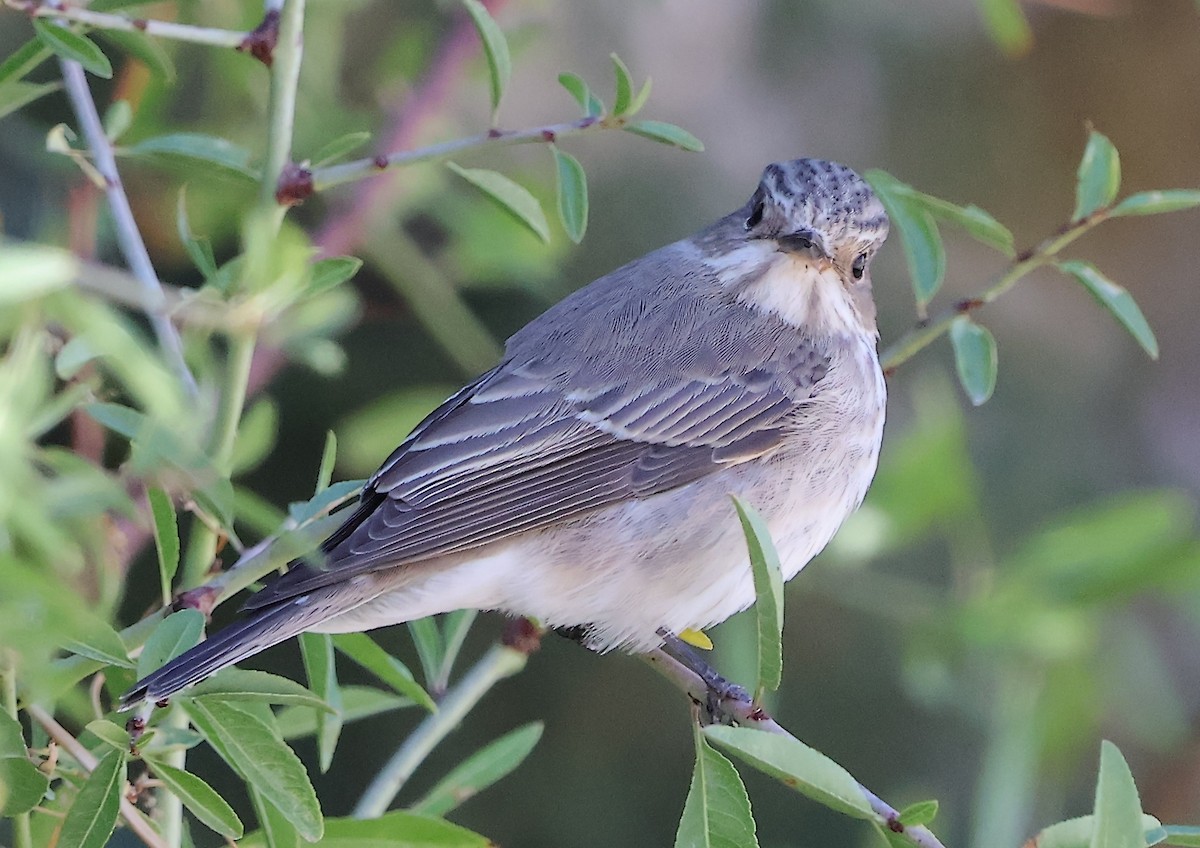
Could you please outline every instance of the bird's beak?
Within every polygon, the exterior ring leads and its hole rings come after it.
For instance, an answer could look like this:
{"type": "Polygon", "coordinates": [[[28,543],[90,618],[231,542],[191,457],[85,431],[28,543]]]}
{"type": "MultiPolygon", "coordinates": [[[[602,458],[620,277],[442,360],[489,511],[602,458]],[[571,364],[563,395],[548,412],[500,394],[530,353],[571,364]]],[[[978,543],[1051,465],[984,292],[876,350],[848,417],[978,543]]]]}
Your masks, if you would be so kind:
{"type": "Polygon", "coordinates": [[[833,267],[832,259],[825,252],[821,238],[817,233],[810,230],[799,230],[795,232],[775,237],[780,251],[785,253],[813,261],[819,270],[823,271],[833,267]]]}

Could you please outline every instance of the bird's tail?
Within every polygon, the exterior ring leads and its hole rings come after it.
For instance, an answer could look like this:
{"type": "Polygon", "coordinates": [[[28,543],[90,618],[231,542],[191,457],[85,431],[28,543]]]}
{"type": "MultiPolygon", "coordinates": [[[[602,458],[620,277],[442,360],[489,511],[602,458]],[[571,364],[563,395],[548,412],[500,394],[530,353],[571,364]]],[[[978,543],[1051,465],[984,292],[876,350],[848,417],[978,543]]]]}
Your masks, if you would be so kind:
{"type": "Polygon", "coordinates": [[[119,709],[126,710],[144,701],[154,702],[164,700],[180,690],[204,679],[222,669],[300,633],[313,624],[309,617],[298,615],[294,603],[288,602],[255,613],[250,617],[229,626],[174,659],[139,681],[121,697],[119,709]]]}

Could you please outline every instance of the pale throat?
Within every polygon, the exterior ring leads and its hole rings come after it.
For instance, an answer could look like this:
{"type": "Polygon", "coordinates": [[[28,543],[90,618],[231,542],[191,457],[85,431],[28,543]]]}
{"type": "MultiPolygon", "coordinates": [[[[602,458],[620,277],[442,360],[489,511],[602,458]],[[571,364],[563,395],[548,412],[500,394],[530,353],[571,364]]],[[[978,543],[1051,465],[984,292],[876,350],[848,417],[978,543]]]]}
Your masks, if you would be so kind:
{"type": "Polygon", "coordinates": [[[856,337],[875,332],[866,326],[856,310],[844,283],[836,270],[811,258],[783,253],[765,244],[747,245],[724,258],[725,272],[733,277],[739,264],[746,269],[766,266],[766,270],[750,282],[739,285],[737,298],[740,302],[775,315],[793,326],[806,328],[811,332],[840,336],[856,337]]]}

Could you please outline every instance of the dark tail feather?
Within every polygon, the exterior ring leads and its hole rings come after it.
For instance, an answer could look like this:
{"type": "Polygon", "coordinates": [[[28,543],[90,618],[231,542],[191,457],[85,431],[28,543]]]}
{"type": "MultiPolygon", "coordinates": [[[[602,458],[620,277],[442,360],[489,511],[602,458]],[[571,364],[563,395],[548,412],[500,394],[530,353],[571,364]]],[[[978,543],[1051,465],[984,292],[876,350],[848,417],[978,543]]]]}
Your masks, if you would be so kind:
{"type": "Polygon", "coordinates": [[[153,702],[165,699],[182,689],[206,678],[224,668],[302,632],[312,621],[291,603],[285,603],[228,626],[136,683],[133,688],[121,696],[120,710],[128,709],[144,700],[153,702]]]}

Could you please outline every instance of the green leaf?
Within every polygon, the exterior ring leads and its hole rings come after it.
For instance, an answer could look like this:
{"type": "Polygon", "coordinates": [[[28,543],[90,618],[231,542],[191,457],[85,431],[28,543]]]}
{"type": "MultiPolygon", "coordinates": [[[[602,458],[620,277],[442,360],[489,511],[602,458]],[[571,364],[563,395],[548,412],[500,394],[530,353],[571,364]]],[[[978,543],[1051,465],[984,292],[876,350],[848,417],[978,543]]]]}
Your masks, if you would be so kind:
{"type": "Polygon", "coordinates": [[[230,667],[197,684],[188,691],[188,698],[212,698],[224,701],[252,701],[303,706],[332,713],[333,708],[314,692],[287,678],[261,671],[230,667]]]}
{"type": "Polygon", "coordinates": [[[0,83],[0,119],[34,101],[61,89],[63,85],[57,81],[38,84],[19,81],[0,83]]]}
{"type": "Polygon", "coordinates": [[[313,169],[321,168],[341,159],[367,142],[371,137],[371,133],[366,131],[358,131],[343,135],[331,141],[322,147],[313,157],[313,169]]]}
{"type": "Polygon", "coordinates": [[[302,633],[299,639],[305,668],[310,687],[330,708],[329,712],[318,710],[316,714],[319,766],[322,773],[327,772],[331,764],[343,724],[341,713],[341,694],[337,679],[334,652],[331,635],[322,633],[302,633]]]}
{"type": "MultiPolygon", "coordinates": [[[[176,78],[176,69],[170,55],[159,40],[148,36],[141,32],[113,30],[105,30],[98,33],[104,41],[111,43],[134,59],[145,65],[152,75],[172,85],[176,78]]],[[[95,9],[94,3],[90,8],[95,9]]]]}
{"type": "Polygon", "coordinates": [[[927,208],[913,200],[904,190],[905,186],[883,171],[871,170],[864,175],[886,208],[892,224],[900,234],[918,307],[923,314],[926,306],[941,287],[945,275],[946,261],[942,240],[933,217],[927,208]]]}
{"type": "Polygon", "coordinates": [[[1094,212],[1111,204],[1115,198],[1120,185],[1121,174],[1118,152],[1108,138],[1093,129],[1090,133],[1077,173],[1076,202],[1073,221],[1082,220],[1094,212]]]}
{"type": "Polygon", "coordinates": [[[102,121],[105,134],[108,139],[114,142],[124,134],[132,123],[133,115],[132,108],[127,100],[121,99],[112,102],[106,111],[102,121]]]}
{"type": "Polygon", "coordinates": [[[185,708],[193,723],[217,753],[287,819],[304,839],[313,843],[322,837],[323,822],[318,799],[302,763],[277,734],[276,729],[256,715],[216,698],[193,699],[185,702],[185,708]]]}
{"type": "Polygon", "coordinates": [[[613,115],[620,116],[625,115],[631,107],[633,97],[632,82],[628,68],[616,53],[611,53],[610,58],[613,64],[615,76],[615,93],[613,105],[613,115]]]}
{"type": "MultiPolygon", "coordinates": [[[[651,91],[651,80],[648,76],[641,88],[633,98],[626,113],[629,117],[641,111],[648,99],[651,91]]],[[[697,138],[696,143],[700,143],[697,138]]]]}
{"type": "Polygon", "coordinates": [[[898,821],[906,827],[927,826],[935,819],[939,806],[937,800],[927,800],[910,805],[900,812],[898,821]]]}
{"type": "Polygon", "coordinates": [[[1024,56],[1032,46],[1032,33],[1027,19],[1017,0],[977,0],[989,33],[998,46],[1011,57],[1024,56]]]}
{"type": "Polygon", "coordinates": [[[871,820],[875,815],[860,786],[840,765],[796,739],[747,728],[712,726],[704,728],[705,735],[720,747],[730,751],[744,761],[802,794],[836,811],[855,818],[871,820]]]}
{"type": "Polygon", "coordinates": [[[176,513],[171,497],[161,489],[152,487],[147,490],[147,497],[152,514],[155,545],[158,557],[160,582],[164,604],[169,603],[172,595],[171,586],[179,565],[180,543],[176,513]]]}
{"type": "Polygon", "coordinates": [[[336,462],[337,452],[337,438],[333,430],[328,430],[318,471],[315,493],[319,493],[329,487],[336,462]]]}
{"type": "Polygon", "coordinates": [[[401,662],[389,654],[365,633],[336,634],[333,638],[334,647],[402,695],[411,699],[431,712],[436,711],[436,705],[425,690],[418,684],[409,669],[401,662]]]}
{"type": "Polygon", "coordinates": [[[104,848],[115,827],[121,795],[126,777],[126,757],[124,752],[113,750],[104,755],[81,787],[64,821],[57,844],[58,848],[104,848]]]}
{"type": "MultiPolygon", "coordinates": [[[[259,836],[258,844],[264,844],[272,848],[304,848],[306,842],[302,840],[295,827],[281,811],[253,786],[247,786],[260,826],[260,831],[253,835],[259,836]]],[[[246,845],[243,840],[239,845],[246,845]]]]}
{"type": "Polygon", "coordinates": [[[447,167],[480,190],[513,218],[524,226],[544,243],[549,241],[550,235],[548,223],[539,201],[526,189],[499,172],[483,169],[467,169],[448,161],[447,167]]]}
{"type": "Polygon", "coordinates": [[[986,402],[994,391],[997,376],[998,358],[996,342],[989,330],[975,323],[967,315],[957,317],[951,324],[949,334],[954,352],[956,368],[960,383],[974,406],[979,406],[986,402]]]}
{"type": "Polygon", "coordinates": [[[311,278],[304,295],[310,297],[337,287],[349,280],[359,271],[363,264],[363,260],[350,256],[337,256],[319,260],[313,263],[311,270],[311,278]]]}
{"type": "Polygon", "coordinates": [[[1145,844],[1141,805],[1134,779],[1127,764],[1116,746],[1106,740],[1102,742],[1099,774],[1096,791],[1094,810],[1094,827],[1089,848],[1144,848],[1145,844]]]}
{"type": "Polygon", "coordinates": [[[206,281],[210,281],[217,275],[218,269],[210,241],[206,238],[197,236],[191,231],[186,204],[186,185],[180,189],[177,202],[176,213],[176,220],[177,230],[180,240],[193,263],[203,275],[206,281]]]}
{"type": "Polygon", "coordinates": [[[511,73],[511,60],[507,42],[503,33],[484,5],[478,0],[462,0],[474,24],[482,42],[489,69],[493,122],[511,73]]]}
{"type": "Polygon", "coordinates": [[[1076,278],[1091,294],[1103,306],[1124,326],[1152,359],[1157,359],[1159,354],[1158,342],[1145,317],[1128,291],[1110,280],[1089,263],[1078,259],[1057,263],[1058,269],[1076,278]]]}
{"type": "Polygon", "coordinates": [[[61,58],[77,62],[93,74],[109,80],[113,73],[111,63],[100,48],[85,36],[78,34],[67,28],[40,18],[35,18],[32,23],[37,37],[44,46],[48,48],[61,58]]]}
{"type": "MultiPolygon", "coordinates": [[[[703,143],[696,137],[682,128],[670,123],[650,120],[644,120],[629,124],[624,129],[629,132],[661,143],[677,147],[689,152],[701,152],[705,149],[703,143]]],[[[643,95],[639,94],[639,100],[643,95]]]]}
{"type": "Polygon", "coordinates": [[[1122,200],[1113,208],[1111,215],[1115,217],[1122,216],[1134,216],[1158,214],[1189,209],[1200,206],[1200,190],[1190,189],[1176,189],[1172,190],[1148,191],[1134,194],[1122,200]]]}
{"type": "Polygon", "coordinates": [[[135,668],[135,663],[129,659],[127,650],[118,633],[106,622],[97,616],[93,616],[75,623],[83,625],[76,630],[75,638],[63,639],[62,647],[73,653],[111,665],[123,668],[135,668]]]}
{"type": "Polygon", "coordinates": [[[1147,832],[1146,837],[1148,845],[1163,844],[1173,846],[1183,846],[1183,848],[1200,848],[1200,827],[1167,825],[1159,827],[1147,832]]]}
{"type": "Polygon", "coordinates": [[[516,769],[530,753],[541,737],[544,725],[540,722],[533,722],[509,732],[479,750],[462,762],[443,778],[421,799],[410,806],[413,812],[436,816],[442,816],[479,792],[495,783],[516,769]]]}
{"type": "MultiPolygon", "coordinates": [[[[1092,835],[1096,825],[1096,816],[1081,816],[1051,825],[1032,838],[1027,844],[1032,844],[1038,848],[1088,848],[1092,841],[1092,835]]],[[[1141,826],[1146,832],[1147,838],[1155,830],[1159,829],[1158,819],[1144,814],[1141,818],[1141,826]]]]}
{"type": "MultiPolygon", "coordinates": [[[[275,445],[279,424],[279,413],[277,405],[271,397],[265,396],[249,407],[238,424],[237,438],[230,461],[233,476],[239,475],[258,466],[269,456],[275,445]]],[[[240,513],[237,517],[242,520],[240,513]]]]}
{"type": "Polygon", "coordinates": [[[149,138],[122,150],[125,154],[139,156],[159,156],[174,157],[205,165],[214,165],[232,174],[257,180],[259,176],[257,170],[250,165],[251,157],[248,151],[223,138],[196,133],[181,132],[149,138]]]}
{"type": "Polygon", "coordinates": [[[0,65],[0,86],[20,80],[52,55],[52,51],[43,44],[40,39],[35,37],[24,44],[6,58],[0,65]]]}
{"type": "Polygon", "coordinates": [[[895,191],[902,194],[927,210],[937,219],[959,227],[975,240],[999,250],[1009,257],[1014,255],[1014,240],[1011,232],[986,211],[974,205],[962,207],[945,200],[926,194],[898,181],[893,181],[895,191]]]}
{"type": "MultiPolygon", "coordinates": [[[[412,700],[368,686],[341,686],[342,704],[341,715],[344,723],[348,723],[394,710],[412,707],[416,704],[412,700]]],[[[300,738],[317,734],[317,712],[306,707],[289,706],[278,713],[277,720],[281,735],[286,739],[300,738]]]]}
{"type": "Polygon", "coordinates": [[[558,83],[570,93],[583,111],[585,117],[601,117],[604,113],[604,106],[601,100],[592,93],[584,80],[576,74],[565,72],[558,75],[558,83]]]}
{"type": "Polygon", "coordinates": [[[153,772],[199,821],[221,836],[231,839],[238,839],[243,835],[244,826],[234,811],[224,799],[203,780],[190,773],[175,767],[156,757],[145,757],[153,772]]]}
{"type": "Polygon", "coordinates": [[[560,220],[572,241],[578,244],[582,239],[586,230],[588,215],[588,192],[585,172],[579,161],[554,145],[550,145],[555,159],[557,183],[557,203],[560,220]]]}
{"type": "Polygon", "coordinates": [[[420,660],[427,688],[432,686],[442,662],[445,650],[444,639],[435,617],[427,616],[408,622],[408,627],[420,660]]]}
{"type": "Polygon", "coordinates": [[[22,728],[19,722],[5,711],[0,710],[0,816],[8,817],[26,813],[41,802],[49,786],[49,779],[29,759],[22,728]]]}
{"type": "Polygon", "coordinates": [[[783,580],[779,558],[766,524],[754,508],[736,495],[731,496],[746,539],[756,595],[755,607],[758,637],[758,680],[755,690],[757,699],[765,692],[778,690],[782,674],[783,580]]]}
{"type": "Polygon", "coordinates": [[[674,844],[678,848],[757,848],[758,844],[750,802],[744,786],[734,766],[723,756],[708,745],[697,725],[695,733],[696,760],[692,779],[674,844]]]}
{"type": "Polygon", "coordinates": [[[18,245],[6,244],[0,254],[0,278],[4,283],[0,288],[0,306],[11,305],[36,298],[68,286],[82,270],[77,260],[65,251],[40,245],[18,245]]]}
{"type": "MultiPolygon", "coordinates": [[[[321,848],[494,848],[494,843],[482,836],[459,826],[442,820],[397,809],[374,819],[331,818],[326,821],[325,834],[321,841],[321,848]]],[[[254,832],[239,842],[240,848],[262,848],[268,844],[260,832],[254,832]]]]}
{"type": "Polygon", "coordinates": [[[124,728],[111,721],[103,719],[98,719],[90,722],[86,725],[85,730],[93,735],[98,739],[114,749],[124,752],[128,752],[131,742],[130,733],[124,728]]]}
{"type": "Polygon", "coordinates": [[[196,609],[185,609],[171,614],[162,620],[148,638],[137,663],[137,677],[143,678],[197,644],[203,632],[205,616],[196,609]]]}

